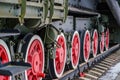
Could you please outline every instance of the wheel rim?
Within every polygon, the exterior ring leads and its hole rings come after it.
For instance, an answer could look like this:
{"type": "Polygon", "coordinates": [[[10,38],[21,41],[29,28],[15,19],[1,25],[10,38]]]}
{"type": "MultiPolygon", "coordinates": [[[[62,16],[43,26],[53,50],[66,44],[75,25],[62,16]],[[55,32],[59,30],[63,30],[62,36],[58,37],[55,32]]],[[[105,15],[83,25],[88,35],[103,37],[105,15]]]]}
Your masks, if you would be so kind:
{"type": "Polygon", "coordinates": [[[109,29],[107,29],[106,34],[106,38],[105,42],[106,46],[106,50],[108,50],[109,46],[109,29]]]}
{"type": "Polygon", "coordinates": [[[83,49],[84,53],[83,51],[84,56],[84,60],[87,62],[89,58],[90,52],[90,34],[88,30],[85,32],[84,39],[84,46],[83,44],[84,50],[83,49]]]}
{"type": "Polygon", "coordinates": [[[55,74],[57,77],[61,77],[63,73],[65,65],[66,59],[66,43],[64,35],[61,33],[62,34],[58,35],[57,40],[56,39],[57,43],[62,47],[57,47],[56,49],[54,63],[55,74]]]}
{"type": "Polygon", "coordinates": [[[42,78],[40,74],[42,74],[44,70],[44,50],[42,42],[40,38],[38,37],[40,36],[35,35],[32,37],[27,49],[28,50],[26,56],[26,60],[25,61],[31,64],[32,68],[26,71],[27,76],[27,80],[41,80],[42,78]]]}
{"type": "Polygon", "coordinates": [[[98,35],[97,30],[94,30],[93,36],[92,47],[93,52],[93,56],[96,57],[98,48],[98,35]]]}
{"type": "Polygon", "coordinates": [[[72,43],[71,56],[71,60],[72,66],[74,69],[77,68],[78,62],[79,64],[80,51],[80,39],[79,35],[77,31],[75,31],[72,39],[72,43]]]}
{"type": "Polygon", "coordinates": [[[103,53],[104,49],[104,32],[102,32],[100,44],[100,52],[103,53]]]}
{"type": "MultiPolygon", "coordinates": [[[[9,50],[5,42],[1,40],[0,41],[0,55],[1,63],[4,64],[11,61],[10,54],[9,50]]],[[[11,77],[7,76],[4,76],[0,75],[0,80],[11,80],[11,77]]]]}

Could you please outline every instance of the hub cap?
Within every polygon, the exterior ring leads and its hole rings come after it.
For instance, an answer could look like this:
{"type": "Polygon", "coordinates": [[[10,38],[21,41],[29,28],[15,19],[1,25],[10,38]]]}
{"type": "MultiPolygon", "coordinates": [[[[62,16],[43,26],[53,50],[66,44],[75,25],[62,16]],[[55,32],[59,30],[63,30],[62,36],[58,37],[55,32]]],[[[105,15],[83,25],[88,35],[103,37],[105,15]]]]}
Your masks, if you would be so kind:
{"type": "Polygon", "coordinates": [[[60,46],[56,48],[56,52],[54,62],[54,67],[56,76],[59,77],[63,74],[64,69],[66,60],[66,43],[65,38],[63,34],[59,35],[57,38],[57,42],[59,45],[60,46]]]}
{"type": "Polygon", "coordinates": [[[72,43],[72,47],[71,58],[72,66],[74,69],[78,67],[77,66],[79,62],[80,52],[80,38],[78,32],[76,31],[73,36],[72,43]]]}
{"type": "Polygon", "coordinates": [[[94,30],[93,36],[92,47],[93,52],[93,56],[96,57],[98,48],[98,35],[97,30],[94,30]]]}

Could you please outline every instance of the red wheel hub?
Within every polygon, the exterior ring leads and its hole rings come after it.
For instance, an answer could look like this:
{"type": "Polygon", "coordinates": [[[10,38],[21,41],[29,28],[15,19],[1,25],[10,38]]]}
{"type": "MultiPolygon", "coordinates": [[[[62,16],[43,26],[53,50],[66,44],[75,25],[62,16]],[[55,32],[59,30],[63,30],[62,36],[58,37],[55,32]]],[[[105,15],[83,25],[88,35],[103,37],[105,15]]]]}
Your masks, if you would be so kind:
{"type": "Polygon", "coordinates": [[[92,47],[93,51],[93,55],[95,58],[97,54],[98,44],[98,35],[97,30],[94,30],[93,36],[92,47]]]}
{"type": "Polygon", "coordinates": [[[72,43],[72,51],[71,55],[73,56],[71,56],[72,64],[73,68],[76,68],[79,62],[80,52],[80,40],[78,32],[75,32],[73,36],[72,43]]]}
{"type": "Polygon", "coordinates": [[[44,54],[42,44],[38,39],[35,39],[31,44],[29,50],[28,51],[27,62],[28,62],[32,65],[32,69],[31,69],[27,71],[28,79],[29,80],[40,80],[41,78],[41,76],[38,76],[42,73],[43,73],[44,58],[43,56],[44,56],[43,52],[44,54]]]}
{"type": "Polygon", "coordinates": [[[32,60],[33,68],[34,69],[32,69],[34,73],[35,74],[39,72],[39,68],[40,66],[39,67],[40,63],[39,59],[40,61],[39,53],[35,52],[33,56],[33,62],[32,60]]]}
{"type": "Polygon", "coordinates": [[[56,53],[60,53],[55,56],[59,56],[58,57],[61,64],[64,60],[63,61],[64,57],[64,51],[62,47],[60,49],[59,47],[56,51],[58,52],[56,53]]]}
{"type": "Polygon", "coordinates": [[[90,52],[90,35],[89,31],[86,31],[84,38],[84,46],[83,44],[84,48],[84,60],[87,62],[89,58],[90,52]]]}
{"type": "Polygon", "coordinates": [[[66,44],[65,40],[64,35],[59,35],[57,39],[57,43],[61,46],[56,48],[56,53],[54,61],[54,65],[56,76],[59,77],[61,76],[64,70],[66,59],[66,44]]]}
{"type": "Polygon", "coordinates": [[[107,51],[109,47],[109,29],[107,29],[106,34],[105,45],[107,51]]]}
{"type": "MultiPolygon", "coordinates": [[[[0,55],[1,63],[4,64],[8,62],[9,62],[8,54],[7,53],[5,48],[1,45],[0,46],[0,55]]],[[[0,75],[0,80],[10,80],[10,77],[8,76],[4,76],[0,75]]]]}
{"type": "Polygon", "coordinates": [[[104,31],[101,36],[100,47],[100,52],[103,53],[104,49],[104,31]]]}

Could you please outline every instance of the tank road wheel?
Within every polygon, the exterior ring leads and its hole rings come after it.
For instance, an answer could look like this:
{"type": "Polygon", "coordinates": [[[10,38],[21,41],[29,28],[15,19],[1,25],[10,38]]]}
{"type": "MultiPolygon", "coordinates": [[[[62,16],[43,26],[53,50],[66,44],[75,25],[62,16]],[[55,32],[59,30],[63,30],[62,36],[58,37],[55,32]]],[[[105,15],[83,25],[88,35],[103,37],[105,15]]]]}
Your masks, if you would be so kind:
{"type": "Polygon", "coordinates": [[[39,36],[37,35],[29,35],[24,38],[24,39],[26,43],[23,45],[22,49],[21,49],[24,54],[25,60],[25,62],[27,62],[31,64],[32,68],[26,71],[25,72],[26,76],[25,74],[26,80],[41,80],[44,76],[43,71],[44,73],[44,58],[45,60],[44,55],[44,49],[43,44],[39,36]]]}
{"type": "Polygon", "coordinates": [[[56,77],[58,78],[62,76],[65,66],[66,60],[66,54],[67,56],[66,49],[67,49],[66,46],[66,40],[63,33],[59,34],[61,35],[58,35],[56,40],[59,45],[59,47],[56,47],[55,54],[55,58],[54,59],[50,59],[49,66],[50,64],[50,71],[51,73],[53,78],[57,78],[56,77]]]}
{"type": "Polygon", "coordinates": [[[92,40],[92,47],[93,57],[96,57],[98,49],[98,33],[96,29],[93,31],[92,40]]]}
{"type": "MultiPolygon", "coordinates": [[[[4,41],[0,39],[0,61],[1,63],[0,64],[4,64],[11,61],[10,51],[9,50],[7,45],[4,41]]],[[[0,80],[11,80],[11,77],[7,76],[4,76],[0,75],[0,80]]]]}
{"type": "Polygon", "coordinates": [[[109,29],[107,29],[105,35],[105,49],[108,50],[109,46],[109,29]]]}
{"type": "Polygon", "coordinates": [[[99,45],[100,47],[98,48],[100,48],[99,52],[102,53],[103,53],[104,49],[104,32],[102,32],[100,41],[99,45]]]}
{"type": "Polygon", "coordinates": [[[78,32],[76,31],[75,31],[72,38],[72,42],[71,45],[72,43],[71,56],[71,64],[70,64],[73,69],[77,68],[78,64],[79,64],[80,52],[80,37],[78,32]]]}
{"type": "Polygon", "coordinates": [[[82,50],[81,56],[82,54],[81,59],[82,57],[84,61],[87,62],[89,58],[90,54],[90,45],[91,45],[90,32],[87,30],[83,32],[82,35],[82,41],[81,42],[82,46],[81,50],[82,48],[81,52],[82,50]]]}

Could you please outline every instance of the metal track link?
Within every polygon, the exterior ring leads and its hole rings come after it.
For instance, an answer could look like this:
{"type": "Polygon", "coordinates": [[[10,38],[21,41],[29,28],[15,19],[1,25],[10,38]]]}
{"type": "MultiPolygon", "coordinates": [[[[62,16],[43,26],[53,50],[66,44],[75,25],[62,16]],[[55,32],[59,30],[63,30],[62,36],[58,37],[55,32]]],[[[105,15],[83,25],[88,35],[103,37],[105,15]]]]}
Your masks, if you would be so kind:
{"type": "Polygon", "coordinates": [[[120,61],[120,53],[114,51],[118,51],[116,50],[120,49],[120,45],[118,45],[120,44],[116,45],[112,47],[108,50],[102,53],[103,54],[99,54],[94,58],[89,59],[89,60],[86,64],[86,62],[80,64],[77,69],[73,70],[66,71],[62,77],[58,79],[61,80],[96,80],[101,76],[114,64],[119,61],[120,61]],[[82,73],[82,77],[81,75],[82,73]]]}
{"type": "Polygon", "coordinates": [[[105,73],[111,66],[116,64],[116,63],[120,61],[120,50],[119,50],[115,52],[104,59],[102,59],[104,60],[94,66],[86,72],[85,73],[84,71],[85,75],[84,77],[81,77],[78,79],[75,80],[87,80],[85,79],[92,80],[98,80],[100,76],[101,77],[104,73],[105,75],[105,73]]]}

